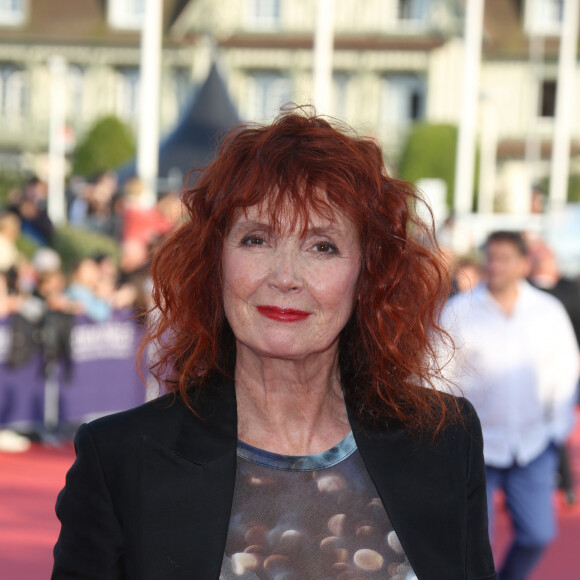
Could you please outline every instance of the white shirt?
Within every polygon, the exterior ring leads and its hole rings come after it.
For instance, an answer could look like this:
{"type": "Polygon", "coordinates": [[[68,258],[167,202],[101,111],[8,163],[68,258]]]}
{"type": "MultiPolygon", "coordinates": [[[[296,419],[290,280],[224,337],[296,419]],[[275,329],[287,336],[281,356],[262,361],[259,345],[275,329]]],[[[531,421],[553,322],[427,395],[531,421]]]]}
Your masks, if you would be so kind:
{"type": "Polygon", "coordinates": [[[558,300],[522,281],[513,311],[507,316],[484,285],[478,286],[474,291],[460,294],[450,300],[442,313],[442,326],[452,335],[457,351],[444,372],[473,404],[481,421],[484,440],[484,453],[486,464],[496,467],[506,467],[516,462],[520,465],[525,465],[537,457],[551,441],[563,442],[573,425],[573,413],[579,361],[578,348],[570,320],[562,305],[558,300]]]}

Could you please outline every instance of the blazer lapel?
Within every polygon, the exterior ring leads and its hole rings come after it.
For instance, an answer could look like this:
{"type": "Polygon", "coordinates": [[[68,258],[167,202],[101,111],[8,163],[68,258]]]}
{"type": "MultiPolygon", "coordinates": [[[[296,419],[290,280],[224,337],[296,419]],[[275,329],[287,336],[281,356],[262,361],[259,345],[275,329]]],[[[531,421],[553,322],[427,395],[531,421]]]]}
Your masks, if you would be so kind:
{"type": "Polygon", "coordinates": [[[174,431],[174,441],[160,442],[145,436],[142,447],[141,505],[145,506],[140,514],[139,549],[142,567],[137,577],[145,579],[171,578],[175,580],[196,578],[218,579],[226,540],[235,480],[237,428],[235,393],[231,380],[221,379],[207,385],[202,396],[193,403],[202,420],[198,419],[184,404],[174,431]]]}
{"type": "Polygon", "coordinates": [[[466,478],[457,472],[461,464],[460,458],[454,457],[446,441],[437,440],[435,445],[427,436],[424,441],[411,436],[402,428],[387,429],[383,431],[368,429],[361,424],[350,409],[349,416],[356,442],[364,462],[382,500],[394,528],[419,580],[457,579],[466,577],[463,563],[465,550],[465,511],[460,508],[464,502],[465,490],[460,484],[466,478]]]}

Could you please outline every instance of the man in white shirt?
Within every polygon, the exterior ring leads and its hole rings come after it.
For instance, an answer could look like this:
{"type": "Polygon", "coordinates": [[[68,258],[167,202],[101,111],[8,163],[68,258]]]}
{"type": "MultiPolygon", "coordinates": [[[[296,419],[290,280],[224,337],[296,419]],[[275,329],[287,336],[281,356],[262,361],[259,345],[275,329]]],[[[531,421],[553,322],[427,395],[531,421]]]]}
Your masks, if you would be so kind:
{"type": "Polygon", "coordinates": [[[514,524],[515,538],[499,571],[499,580],[525,579],[536,564],[545,548],[555,535],[555,518],[552,501],[557,463],[557,446],[565,440],[573,424],[574,398],[579,369],[578,347],[569,318],[559,300],[534,288],[525,281],[529,271],[527,247],[521,235],[514,232],[494,232],[486,242],[486,281],[472,292],[459,294],[450,300],[443,312],[442,325],[452,336],[457,350],[449,368],[449,377],[474,405],[481,421],[483,431],[490,527],[493,520],[493,492],[502,487],[514,524]]]}

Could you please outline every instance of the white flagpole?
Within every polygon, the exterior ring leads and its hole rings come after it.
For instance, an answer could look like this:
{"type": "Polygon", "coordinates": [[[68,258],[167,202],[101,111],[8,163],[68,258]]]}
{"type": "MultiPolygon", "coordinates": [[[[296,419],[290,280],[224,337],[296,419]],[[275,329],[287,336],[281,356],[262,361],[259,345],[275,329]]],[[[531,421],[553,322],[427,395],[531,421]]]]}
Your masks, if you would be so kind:
{"type": "MultiPolygon", "coordinates": [[[[158,173],[159,121],[161,45],[162,39],[162,10],[163,0],[145,0],[145,12],[141,38],[140,79],[140,101],[137,158],[137,175],[146,184],[151,196],[155,197],[158,173]]],[[[155,199],[150,199],[150,204],[154,203],[155,199]]]]}
{"type": "Polygon", "coordinates": [[[318,0],[316,24],[314,43],[313,90],[314,103],[318,113],[326,114],[330,114],[332,82],[334,31],[333,32],[334,10],[334,0],[318,0]]]}
{"type": "Polygon", "coordinates": [[[66,91],[66,81],[67,65],[65,59],[56,55],[49,58],[50,82],[50,106],[49,139],[48,201],[47,210],[51,221],[56,225],[66,223],[65,184],[65,153],[66,91]]]}
{"type": "Polygon", "coordinates": [[[481,214],[491,214],[494,210],[494,199],[496,178],[497,152],[498,135],[497,134],[497,112],[491,96],[482,105],[482,123],[480,137],[480,163],[479,186],[477,211],[481,214]]]}
{"type": "Polygon", "coordinates": [[[454,207],[456,215],[460,216],[470,213],[472,209],[473,191],[475,165],[476,123],[479,87],[479,78],[482,43],[482,36],[484,9],[484,0],[470,0],[466,3],[463,75],[461,110],[456,157],[454,197],[454,207]]]}

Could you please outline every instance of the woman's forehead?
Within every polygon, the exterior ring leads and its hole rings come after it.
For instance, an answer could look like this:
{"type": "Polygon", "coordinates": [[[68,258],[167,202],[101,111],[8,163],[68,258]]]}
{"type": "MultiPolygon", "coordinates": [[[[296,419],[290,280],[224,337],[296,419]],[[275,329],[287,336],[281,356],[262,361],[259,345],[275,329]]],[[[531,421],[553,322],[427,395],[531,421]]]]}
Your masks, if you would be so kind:
{"type": "Polygon", "coordinates": [[[279,231],[305,231],[311,229],[317,229],[344,228],[349,229],[354,227],[351,221],[344,213],[325,204],[321,207],[314,208],[300,209],[288,204],[280,208],[273,207],[265,203],[235,210],[233,227],[245,223],[261,224],[271,229],[279,231]]]}

